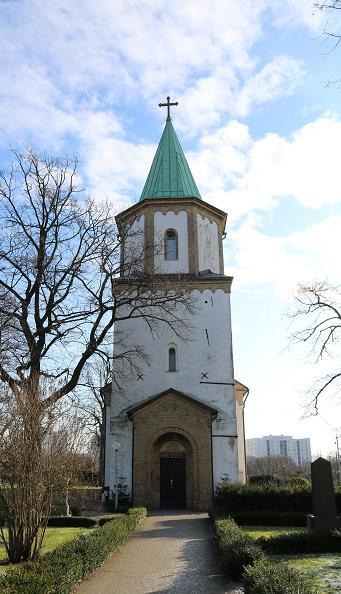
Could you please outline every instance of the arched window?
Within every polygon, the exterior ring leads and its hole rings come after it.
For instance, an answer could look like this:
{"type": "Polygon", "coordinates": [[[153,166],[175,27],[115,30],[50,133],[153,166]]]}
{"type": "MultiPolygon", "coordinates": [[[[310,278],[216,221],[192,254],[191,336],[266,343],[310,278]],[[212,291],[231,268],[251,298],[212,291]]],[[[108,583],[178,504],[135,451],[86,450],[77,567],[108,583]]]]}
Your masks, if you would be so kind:
{"type": "Polygon", "coordinates": [[[170,347],[168,352],[169,364],[169,371],[172,372],[176,371],[176,350],[174,347],[170,347]]]}
{"type": "Polygon", "coordinates": [[[165,260],[177,260],[178,258],[178,237],[176,231],[170,229],[166,231],[165,236],[165,260]]]}

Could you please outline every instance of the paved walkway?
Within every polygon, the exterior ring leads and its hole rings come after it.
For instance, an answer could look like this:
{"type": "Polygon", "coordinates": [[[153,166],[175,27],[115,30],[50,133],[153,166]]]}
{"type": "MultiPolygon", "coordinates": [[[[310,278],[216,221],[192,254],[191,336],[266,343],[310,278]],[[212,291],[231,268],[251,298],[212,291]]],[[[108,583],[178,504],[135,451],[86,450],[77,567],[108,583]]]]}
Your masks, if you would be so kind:
{"type": "Polygon", "coordinates": [[[105,561],[103,565],[98,569],[76,589],[75,594],[181,594],[185,593],[204,594],[241,594],[243,589],[228,581],[216,556],[212,540],[213,535],[207,514],[202,513],[168,512],[158,511],[151,513],[149,517],[141,523],[134,535],[105,561]]]}

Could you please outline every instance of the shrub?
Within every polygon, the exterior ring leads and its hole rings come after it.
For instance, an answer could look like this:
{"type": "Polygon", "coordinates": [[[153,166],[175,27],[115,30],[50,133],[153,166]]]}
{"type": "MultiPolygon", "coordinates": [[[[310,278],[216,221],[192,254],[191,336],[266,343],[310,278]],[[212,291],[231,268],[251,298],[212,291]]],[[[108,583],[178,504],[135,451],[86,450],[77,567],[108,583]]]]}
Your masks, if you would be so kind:
{"type": "MultiPolygon", "coordinates": [[[[227,571],[233,579],[241,578],[245,587],[244,594],[317,594],[309,580],[284,563],[272,563],[265,559],[264,549],[275,552],[283,553],[285,549],[283,545],[281,550],[273,551],[269,545],[270,541],[284,540],[288,545],[292,533],[279,537],[258,539],[256,543],[238,527],[233,519],[218,517],[214,522],[217,544],[227,571]],[[262,546],[259,545],[262,540],[262,546]]],[[[326,537],[331,541],[340,543],[341,536],[335,533],[326,537]]],[[[296,533],[294,537],[303,537],[302,542],[313,536],[309,534],[296,533]]],[[[316,543],[325,539],[314,535],[316,543]]],[[[289,552],[294,552],[291,545],[289,552]]],[[[211,518],[215,513],[211,512],[211,518]]]]}
{"type": "Polygon", "coordinates": [[[280,479],[272,475],[254,475],[249,477],[249,485],[256,485],[263,484],[263,485],[266,483],[272,485],[279,485],[283,482],[280,479]]]}
{"type": "Polygon", "coordinates": [[[251,565],[257,561],[264,559],[264,553],[261,548],[257,545],[253,539],[252,539],[246,535],[238,540],[234,541],[231,545],[225,548],[222,558],[226,569],[229,575],[234,579],[239,580],[245,568],[249,565],[251,565]]]}
{"type": "Polygon", "coordinates": [[[272,554],[294,554],[317,553],[322,553],[341,552],[341,534],[335,531],[324,534],[317,534],[309,532],[293,532],[270,537],[263,537],[258,539],[257,542],[265,552],[272,554]]]}
{"type": "Polygon", "coordinates": [[[287,484],[289,488],[302,489],[304,490],[308,488],[309,489],[311,488],[311,484],[309,480],[303,477],[292,477],[288,479],[287,484]]]}
{"type": "Polygon", "coordinates": [[[273,563],[266,561],[261,561],[251,566],[247,566],[243,575],[244,590],[245,594],[316,594],[316,590],[314,589],[309,581],[284,563],[273,563]]]}
{"type": "Polygon", "coordinates": [[[224,483],[217,491],[215,501],[216,505],[222,508],[228,513],[236,512],[274,510],[281,512],[299,512],[312,513],[312,502],[311,491],[309,487],[304,488],[300,487],[277,485],[272,482],[268,483],[260,483],[262,484],[249,485],[245,485],[224,483]]]}
{"type": "MultiPolygon", "coordinates": [[[[312,498],[310,484],[304,486],[301,482],[298,484],[277,485],[272,482],[249,485],[244,485],[225,482],[220,485],[216,492],[215,501],[215,505],[221,508],[229,514],[233,512],[237,512],[275,510],[278,512],[297,512],[312,513],[312,498]]],[[[335,494],[336,506],[338,511],[341,512],[341,490],[336,487],[335,494]]]]}
{"type": "Polygon", "coordinates": [[[75,517],[79,516],[81,515],[81,511],[80,507],[76,506],[71,506],[71,515],[75,517]]]}
{"type": "Polygon", "coordinates": [[[142,516],[146,515],[146,508],[142,507],[132,507],[128,509],[127,514],[129,516],[142,516]]]}
{"type": "MultiPolygon", "coordinates": [[[[236,521],[236,523],[241,526],[245,525],[256,526],[282,526],[286,527],[290,526],[303,527],[307,525],[307,515],[303,512],[287,512],[265,511],[242,511],[240,512],[232,512],[228,515],[236,521]]],[[[216,510],[215,514],[219,517],[219,510],[216,510]]],[[[226,512],[221,511],[221,515],[226,515],[226,512]]]]}
{"type": "Polygon", "coordinates": [[[103,526],[109,522],[113,521],[114,520],[118,518],[114,518],[111,516],[107,517],[105,517],[98,520],[98,526],[103,526]]]}
{"type": "Polygon", "coordinates": [[[109,554],[128,538],[142,517],[146,515],[146,510],[140,507],[137,511],[131,511],[126,516],[118,517],[104,525],[78,537],[68,542],[47,554],[36,562],[23,564],[19,569],[6,573],[0,580],[0,590],[2,594],[18,594],[24,592],[28,594],[68,594],[76,583],[90,573],[105,560],[109,554]]]}
{"type": "Polygon", "coordinates": [[[224,565],[227,572],[233,579],[240,579],[245,566],[261,559],[265,557],[262,550],[255,541],[243,532],[232,519],[224,519],[217,519],[215,522],[216,539],[218,548],[221,554],[224,565]]]}
{"type": "Polygon", "coordinates": [[[86,517],[76,516],[51,516],[48,521],[48,527],[82,527],[91,528],[100,523],[95,519],[86,517]]]}

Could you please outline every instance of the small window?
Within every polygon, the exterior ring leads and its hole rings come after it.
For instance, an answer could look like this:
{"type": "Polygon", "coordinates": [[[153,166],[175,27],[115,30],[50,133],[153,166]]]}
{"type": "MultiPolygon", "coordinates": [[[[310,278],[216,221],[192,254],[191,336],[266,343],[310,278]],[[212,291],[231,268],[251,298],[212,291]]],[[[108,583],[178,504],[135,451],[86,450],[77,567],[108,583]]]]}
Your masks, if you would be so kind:
{"type": "Polygon", "coordinates": [[[171,261],[172,260],[177,260],[178,258],[178,239],[176,231],[172,230],[167,230],[165,234],[165,260],[171,261]]]}
{"type": "Polygon", "coordinates": [[[171,372],[175,372],[176,370],[176,351],[174,347],[170,347],[169,350],[169,371],[171,372]]]}

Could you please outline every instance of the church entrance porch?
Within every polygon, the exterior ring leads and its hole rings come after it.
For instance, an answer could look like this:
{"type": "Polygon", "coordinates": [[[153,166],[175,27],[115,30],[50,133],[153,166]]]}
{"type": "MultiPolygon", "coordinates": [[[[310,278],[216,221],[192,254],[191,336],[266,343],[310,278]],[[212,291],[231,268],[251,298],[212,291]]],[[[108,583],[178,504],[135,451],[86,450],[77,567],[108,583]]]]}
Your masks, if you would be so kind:
{"type": "Polygon", "coordinates": [[[171,389],[131,409],[128,413],[133,422],[133,505],[145,505],[148,509],[163,508],[172,508],[207,509],[212,505],[213,497],[212,462],[212,418],[217,411],[208,406],[172,389],[171,389]]]}

